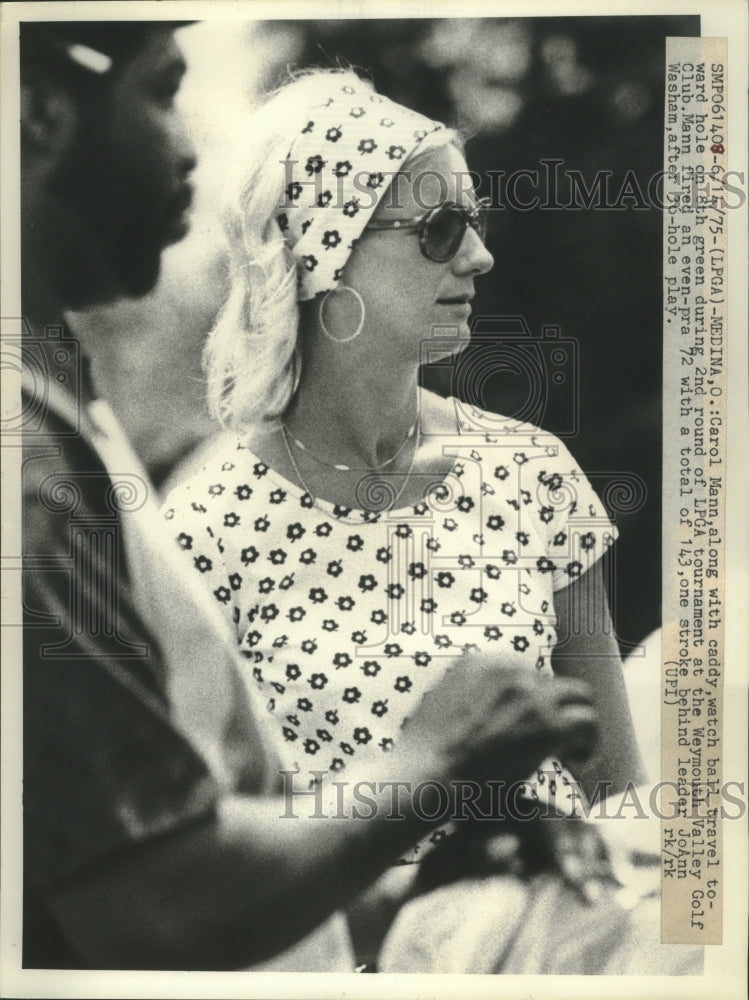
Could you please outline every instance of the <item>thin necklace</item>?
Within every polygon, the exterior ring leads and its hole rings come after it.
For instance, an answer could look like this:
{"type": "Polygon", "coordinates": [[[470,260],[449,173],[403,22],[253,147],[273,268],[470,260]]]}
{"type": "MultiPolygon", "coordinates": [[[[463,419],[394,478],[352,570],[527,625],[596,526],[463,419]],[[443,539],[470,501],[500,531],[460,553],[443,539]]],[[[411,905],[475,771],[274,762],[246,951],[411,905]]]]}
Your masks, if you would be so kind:
{"type": "MultiPolygon", "coordinates": [[[[319,505],[317,499],[307,485],[294,458],[288,439],[290,435],[283,420],[281,426],[283,439],[290,462],[300,484],[316,508],[329,517],[330,512],[319,505]]],[[[400,488],[393,498],[390,505],[387,509],[397,509],[396,505],[404,491],[413,470],[420,439],[420,427],[416,437],[414,450],[408,470],[404,475],[404,481],[400,488]]],[[[347,523],[360,524],[362,519],[352,520],[341,516],[336,519],[347,523]]],[[[368,468],[368,472],[376,471],[368,468]]],[[[418,427],[418,422],[413,427],[418,427]]],[[[380,510],[374,513],[380,514],[380,510]]],[[[365,516],[368,511],[364,511],[365,516]]]]}
{"type": "Polygon", "coordinates": [[[285,421],[281,421],[285,438],[287,435],[297,447],[308,454],[319,463],[329,468],[345,472],[372,472],[385,468],[393,463],[400,455],[416,431],[417,421],[412,424],[403,442],[392,456],[381,464],[362,468],[355,468],[342,463],[331,463],[320,457],[310,449],[290,431],[285,421]]]}

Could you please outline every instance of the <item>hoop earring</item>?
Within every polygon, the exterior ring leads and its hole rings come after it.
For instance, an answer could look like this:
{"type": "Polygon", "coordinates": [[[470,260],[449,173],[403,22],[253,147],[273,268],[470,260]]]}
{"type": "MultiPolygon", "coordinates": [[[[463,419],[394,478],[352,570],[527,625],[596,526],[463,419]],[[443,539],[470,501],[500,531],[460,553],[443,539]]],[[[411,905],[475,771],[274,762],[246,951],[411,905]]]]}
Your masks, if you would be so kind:
{"type": "Polygon", "coordinates": [[[324,307],[332,290],[328,290],[321,300],[318,313],[320,326],[324,334],[332,341],[336,343],[346,343],[354,340],[361,333],[365,317],[365,306],[360,294],[354,288],[340,284],[335,290],[335,294],[339,294],[343,292],[349,292],[355,297],[360,307],[361,315],[358,325],[353,333],[345,337],[337,337],[332,335],[325,324],[324,317],[324,307]]]}

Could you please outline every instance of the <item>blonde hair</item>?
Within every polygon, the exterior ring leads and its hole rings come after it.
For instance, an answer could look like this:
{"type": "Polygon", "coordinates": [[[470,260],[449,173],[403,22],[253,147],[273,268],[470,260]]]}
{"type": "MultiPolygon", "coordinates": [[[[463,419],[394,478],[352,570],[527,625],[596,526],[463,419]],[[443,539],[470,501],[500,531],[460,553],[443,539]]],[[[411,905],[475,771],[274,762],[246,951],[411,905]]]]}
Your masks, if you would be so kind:
{"type": "MultiPolygon", "coordinates": [[[[276,219],[288,179],[282,165],[287,159],[291,143],[306,120],[306,109],[320,93],[321,80],[330,75],[353,74],[351,70],[305,70],[275,92],[254,115],[247,147],[237,158],[240,175],[232,190],[239,190],[239,200],[224,213],[230,261],[230,291],[207,341],[203,356],[209,410],[222,426],[241,432],[261,422],[275,422],[283,415],[296,389],[301,369],[296,261],[286,242],[276,219]]],[[[444,129],[426,137],[404,162],[403,166],[431,149],[460,141],[452,130],[444,129]]]]}

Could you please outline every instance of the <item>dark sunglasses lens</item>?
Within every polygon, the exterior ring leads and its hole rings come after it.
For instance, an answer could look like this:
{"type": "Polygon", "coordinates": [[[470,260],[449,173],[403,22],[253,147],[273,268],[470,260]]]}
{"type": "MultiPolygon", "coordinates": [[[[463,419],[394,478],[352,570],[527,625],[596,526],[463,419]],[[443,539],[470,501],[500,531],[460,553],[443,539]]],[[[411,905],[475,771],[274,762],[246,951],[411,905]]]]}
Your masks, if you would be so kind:
{"type": "Polygon", "coordinates": [[[486,241],[488,221],[488,206],[484,201],[477,203],[474,227],[482,242],[486,241]]]}
{"type": "Polygon", "coordinates": [[[471,225],[484,243],[486,237],[488,216],[488,209],[485,203],[479,202],[470,214],[459,206],[449,203],[442,205],[431,214],[426,224],[424,246],[427,256],[434,261],[445,262],[453,258],[458,251],[467,225],[471,225]]]}
{"type": "Polygon", "coordinates": [[[465,217],[456,206],[448,205],[442,205],[429,216],[426,226],[424,246],[427,254],[434,262],[445,262],[453,258],[458,250],[465,231],[465,217]]]}

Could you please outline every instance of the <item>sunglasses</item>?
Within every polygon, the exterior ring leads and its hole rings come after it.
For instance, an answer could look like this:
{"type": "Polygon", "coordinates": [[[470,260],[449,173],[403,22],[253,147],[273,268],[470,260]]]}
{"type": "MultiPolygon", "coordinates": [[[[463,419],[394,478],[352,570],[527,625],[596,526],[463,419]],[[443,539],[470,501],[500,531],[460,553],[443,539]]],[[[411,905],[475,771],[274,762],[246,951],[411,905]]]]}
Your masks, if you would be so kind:
{"type": "Polygon", "coordinates": [[[453,202],[447,202],[428,210],[417,218],[375,221],[369,223],[366,229],[376,231],[395,230],[417,233],[422,254],[428,259],[434,262],[443,263],[452,260],[458,252],[467,228],[471,226],[484,243],[487,230],[489,199],[481,199],[468,209],[453,202]]]}

